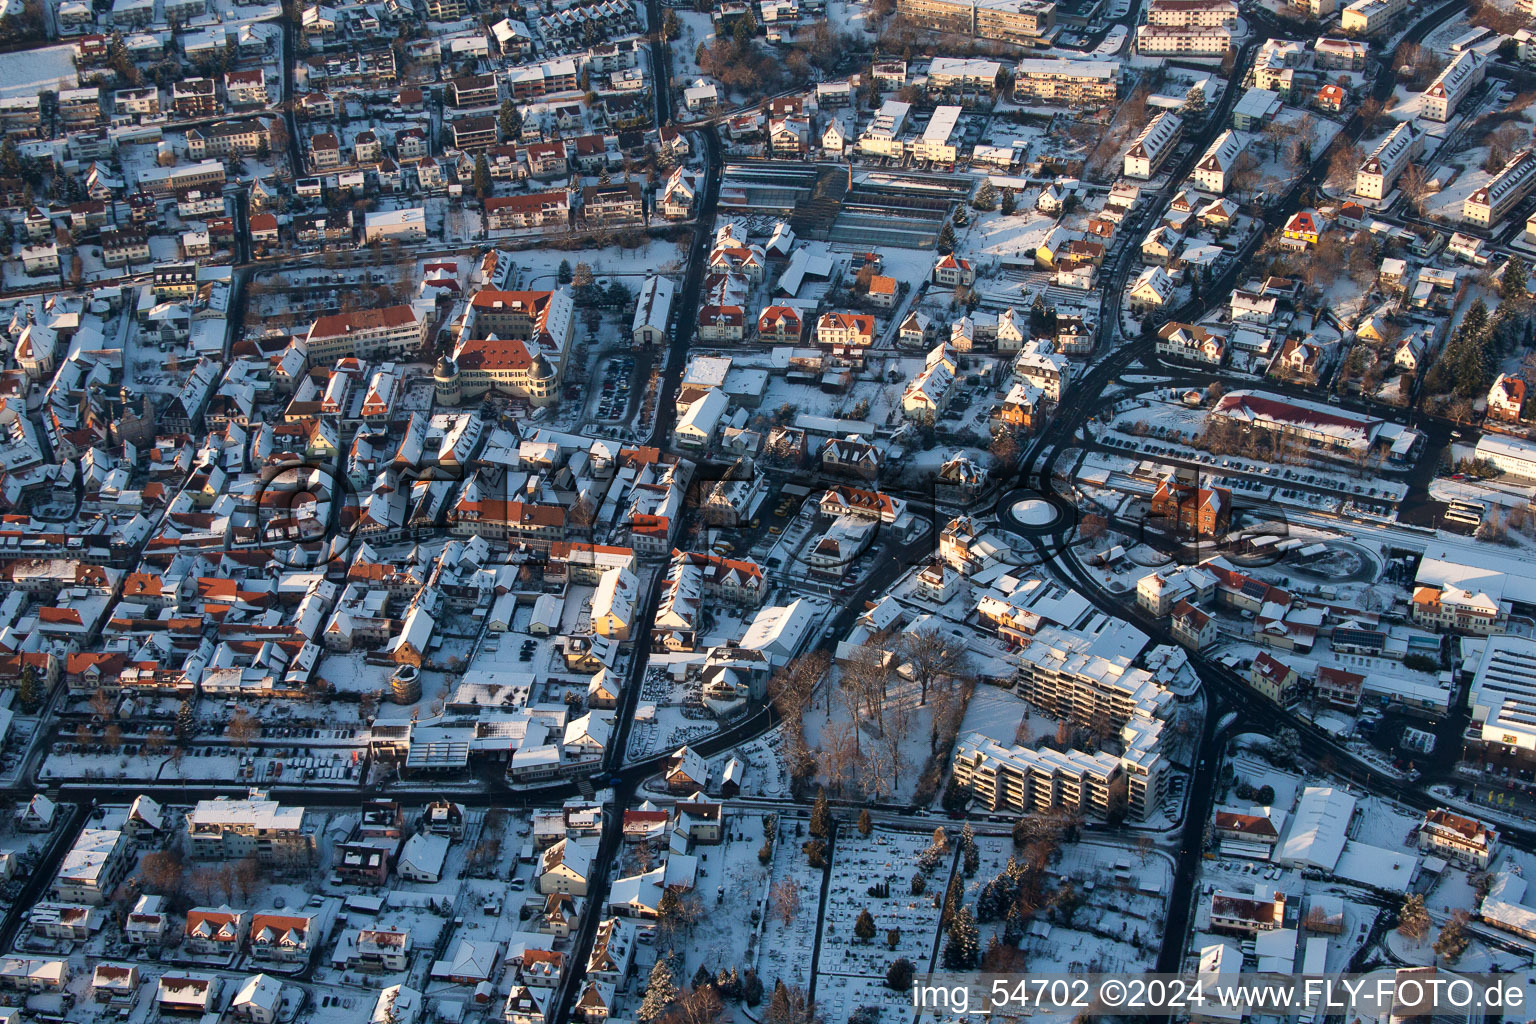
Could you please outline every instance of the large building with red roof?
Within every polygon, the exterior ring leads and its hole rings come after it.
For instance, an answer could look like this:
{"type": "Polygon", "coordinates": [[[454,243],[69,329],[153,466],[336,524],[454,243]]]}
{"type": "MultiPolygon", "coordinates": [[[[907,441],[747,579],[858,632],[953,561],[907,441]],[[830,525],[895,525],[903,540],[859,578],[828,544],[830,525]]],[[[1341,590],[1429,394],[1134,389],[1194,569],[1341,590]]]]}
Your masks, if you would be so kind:
{"type": "Polygon", "coordinates": [[[323,316],[314,321],[307,335],[307,357],[312,365],[328,365],[345,355],[367,360],[385,360],[408,359],[416,356],[424,344],[428,327],[425,317],[408,304],[323,316]]]}

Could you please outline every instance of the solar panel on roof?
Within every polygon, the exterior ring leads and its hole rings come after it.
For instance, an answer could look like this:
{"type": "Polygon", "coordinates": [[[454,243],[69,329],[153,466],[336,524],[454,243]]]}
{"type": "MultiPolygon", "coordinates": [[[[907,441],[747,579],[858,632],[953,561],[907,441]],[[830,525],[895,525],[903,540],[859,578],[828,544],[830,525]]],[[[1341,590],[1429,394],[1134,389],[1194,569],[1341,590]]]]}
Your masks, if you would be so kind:
{"type": "Polygon", "coordinates": [[[1336,628],[1334,632],[1334,640],[1336,644],[1341,643],[1353,646],[1382,648],[1385,644],[1385,635],[1379,632],[1363,630],[1336,628]]]}
{"type": "Polygon", "coordinates": [[[1257,598],[1263,598],[1269,589],[1268,585],[1256,580],[1246,580],[1241,588],[1241,592],[1245,595],[1257,598]]]}

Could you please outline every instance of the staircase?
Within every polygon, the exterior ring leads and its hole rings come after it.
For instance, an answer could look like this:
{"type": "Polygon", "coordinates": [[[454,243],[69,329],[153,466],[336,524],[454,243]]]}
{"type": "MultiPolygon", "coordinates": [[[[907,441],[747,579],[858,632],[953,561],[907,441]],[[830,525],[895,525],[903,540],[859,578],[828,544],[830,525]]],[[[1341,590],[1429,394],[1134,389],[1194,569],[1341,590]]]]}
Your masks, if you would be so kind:
{"type": "Polygon", "coordinates": [[[847,169],[839,166],[819,168],[816,184],[809,198],[797,206],[790,218],[789,222],[797,237],[827,240],[834,222],[841,209],[843,200],[848,191],[847,169]]]}

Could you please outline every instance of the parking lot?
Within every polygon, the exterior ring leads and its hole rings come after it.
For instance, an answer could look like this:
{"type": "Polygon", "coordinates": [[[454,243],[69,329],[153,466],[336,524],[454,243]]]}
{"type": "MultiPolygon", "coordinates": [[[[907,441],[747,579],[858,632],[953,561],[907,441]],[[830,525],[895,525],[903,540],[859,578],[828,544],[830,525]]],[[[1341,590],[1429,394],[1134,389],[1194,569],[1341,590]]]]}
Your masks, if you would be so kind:
{"type": "Polygon", "coordinates": [[[635,373],[635,357],[626,354],[604,358],[598,365],[595,380],[598,386],[589,389],[584,382],[572,382],[567,387],[567,397],[575,397],[586,390],[594,394],[593,403],[589,410],[591,416],[598,421],[619,422],[628,420],[632,403],[633,380],[635,373]]]}

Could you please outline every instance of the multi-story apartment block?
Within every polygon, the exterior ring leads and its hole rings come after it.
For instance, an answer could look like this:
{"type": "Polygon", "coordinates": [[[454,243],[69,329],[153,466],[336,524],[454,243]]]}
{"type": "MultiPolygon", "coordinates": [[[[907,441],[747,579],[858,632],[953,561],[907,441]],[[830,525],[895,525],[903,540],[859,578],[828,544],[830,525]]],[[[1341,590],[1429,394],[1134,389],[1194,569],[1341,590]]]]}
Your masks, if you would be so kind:
{"type": "Polygon", "coordinates": [[[56,99],[59,117],[68,127],[75,128],[97,123],[101,120],[101,106],[99,92],[95,87],[59,90],[56,99]]]}
{"type": "Polygon", "coordinates": [[[1199,187],[1205,191],[1218,195],[1224,194],[1229,182],[1229,177],[1234,169],[1238,158],[1246,150],[1247,136],[1229,129],[1216,138],[1195,166],[1194,176],[1199,187]]]}
{"type": "Polygon", "coordinates": [[[974,58],[935,57],[931,62],[928,73],[928,88],[932,90],[958,92],[990,92],[996,90],[1003,69],[1001,64],[996,61],[974,58]]]}
{"type": "Polygon", "coordinates": [[[1230,50],[1232,38],[1230,29],[1221,26],[1206,28],[1162,26],[1147,24],[1137,27],[1136,40],[1136,49],[1138,53],[1151,56],[1177,56],[1222,57],[1230,50]]]}
{"type": "Polygon", "coordinates": [[[232,106],[265,106],[269,100],[264,71],[257,69],[226,72],[224,78],[226,98],[232,106]]]}
{"type": "Polygon", "coordinates": [[[477,74],[454,79],[448,85],[447,94],[448,104],[453,107],[462,109],[494,106],[499,101],[499,91],[497,78],[493,75],[477,74]]]}
{"type": "Polygon", "coordinates": [[[51,897],[60,902],[98,906],[105,904],[132,866],[132,844],[121,831],[113,829],[85,828],[79,835],[59,866],[49,890],[51,897]]]}
{"type": "Polygon", "coordinates": [[[1450,120],[1460,103],[1472,89],[1483,81],[1486,73],[1486,59],[1472,50],[1460,54],[1444,68],[1422,95],[1420,114],[1423,118],[1444,123],[1450,120]]]}
{"type": "Polygon", "coordinates": [[[1021,102],[1036,100],[1075,107],[1103,105],[1114,102],[1118,97],[1121,64],[1111,61],[1027,59],[1019,62],[1014,81],[1014,97],[1021,102]]]}
{"type": "Polygon", "coordinates": [[[582,217],[589,226],[637,226],[644,222],[644,205],[640,185],[635,182],[594,185],[582,187],[582,217]]]}
{"type": "Polygon", "coordinates": [[[1238,19],[1238,5],[1230,0],[1151,0],[1147,10],[1147,24],[1164,27],[1199,28],[1224,27],[1235,27],[1238,19]]]}
{"type": "Polygon", "coordinates": [[[1448,857],[1470,867],[1486,871],[1498,841],[1498,833],[1477,819],[1466,817],[1441,808],[1435,808],[1428,811],[1419,827],[1418,844],[1420,850],[1448,857]]]}
{"type": "Polygon", "coordinates": [[[498,120],[492,116],[474,116],[454,119],[449,122],[453,147],[466,152],[479,152],[497,144],[498,120]]]}
{"type": "Polygon", "coordinates": [[[1354,193],[1361,198],[1380,201],[1391,193],[1396,181],[1422,151],[1423,135],[1409,120],[1398,124],[1363,162],[1357,172],[1354,193]]]}
{"type": "Polygon", "coordinates": [[[937,31],[952,32],[978,38],[1033,45],[1048,33],[1055,25],[1055,4],[1044,0],[898,0],[897,11],[916,25],[937,31]]]}
{"type": "Polygon", "coordinates": [[[1183,125],[1179,116],[1167,111],[1158,114],[1144,129],[1124,156],[1124,176],[1146,180],[1153,177],[1176,148],[1183,134],[1183,125]]]}
{"type": "Polygon", "coordinates": [[[520,195],[486,198],[484,205],[488,227],[492,230],[517,230],[570,227],[569,193],[563,189],[550,191],[520,195]]]}
{"type": "Polygon", "coordinates": [[[298,867],[310,865],[315,851],[315,829],[303,807],[283,806],[276,801],[259,799],[215,799],[199,801],[187,815],[185,821],[189,852],[197,859],[236,860],[252,855],[263,863],[298,867]]]}
{"type": "Polygon", "coordinates": [[[1153,718],[1171,702],[1171,697],[1147,670],[1133,667],[1127,657],[1108,658],[1085,652],[1090,639],[1049,626],[1038,631],[1020,654],[1019,692],[1026,700],[1049,713],[1088,726],[1105,723],[1118,729],[1138,714],[1153,718]]]}
{"type": "Polygon", "coordinates": [[[113,113],[118,116],[151,117],[160,114],[160,101],[158,87],[147,87],[116,90],[113,94],[113,113]]]}
{"type": "Polygon", "coordinates": [[[271,142],[267,125],[258,119],[223,122],[189,128],[185,135],[188,152],[194,159],[223,158],[255,154],[271,142]]]}
{"type": "Polygon", "coordinates": [[[1399,14],[1408,8],[1407,0],[1357,0],[1344,8],[1340,16],[1340,28],[1346,33],[1353,35],[1372,35],[1382,30],[1399,14]]]}
{"type": "Polygon", "coordinates": [[[1463,222],[1486,228],[1495,225],[1536,188],[1536,150],[1526,149],[1511,158],[1488,185],[1476,189],[1464,200],[1462,214],[1463,222]]]}
{"type": "Polygon", "coordinates": [[[1119,757],[1104,751],[1057,750],[1004,745],[980,733],[969,733],[958,742],[953,767],[956,783],[969,789],[988,809],[1040,814],[1063,809],[1103,820],[1120,815],[1143,821],[1158,809],[1165,793],[1164,759],[1159,749],[1162,727],[1160,720],[1137,718],[1119,730],[1124,749],[1119,757]]]}
{"type": "Polygon", "coordinates": [[[1369,54],[1369,46],[1361,41],[1333,37],[1320,37],[1316,42],[1314,48],[1315,65],[1326,70],[1364,70],[1369,54]]]}
{"type": "Polygon", "coordinates": [[[214,80],[204,77],[194,77],[178,80],[172,84],[172,107],[175,112],[183,117],[200,117],[212,115],[218,112],[219,107],[214,80]]]}
{"type": "Polygon", "coordinates": [[[1447,630],[1485,636],[1504,632],[1508,617],[1508,611],[1501,601],[1482,591],[1467,591],[1455,586],[1420,585],[1416,587],[1412,596],[1411,617],[1414,622],[1440,630],[1447,630]]]}
{"type": "Polygon", "coordinates": [[[34,95],[23,95],[0,98],[0,130],[7,135],[19,138],[27,138],[36,134],[41,122],[41,109],[39,96],[34,95]]]}

